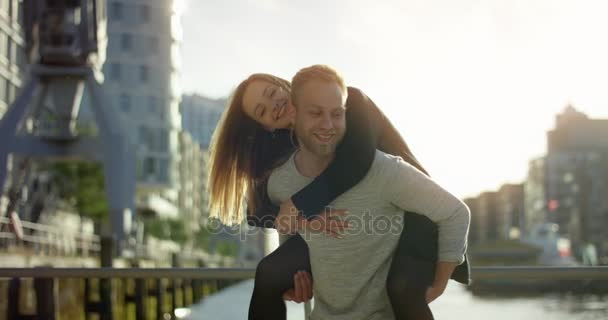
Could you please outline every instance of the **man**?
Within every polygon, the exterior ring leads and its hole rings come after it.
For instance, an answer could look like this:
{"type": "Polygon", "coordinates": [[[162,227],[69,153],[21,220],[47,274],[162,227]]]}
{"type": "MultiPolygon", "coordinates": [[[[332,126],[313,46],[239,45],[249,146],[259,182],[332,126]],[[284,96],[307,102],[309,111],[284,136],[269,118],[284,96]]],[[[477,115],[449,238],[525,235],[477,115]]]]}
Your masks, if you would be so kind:
{"type": "MultiPolygon", "coordinates": [[[[403,228],[403,211],[422,212],[439,225],[439,260],[433,285],[427,292],[427,299],[432,300],[441,295],[454,268],[463,261],[470,215],[466,205],[400,158],[377,151],[372,166],[364,179],[357,185],[333,201],[332,206],[350,211],[347,218],[351,226],[340,239],[307,230],[299,230],[308,244],[314,284],[315,305],[310,319],[394,319],[385,285],[393,254],[403,228]]],[[[268,195],[275,204],[281,203],[310,182],[330,164],[335,154],[335,150],[346,130],[345,111],[347,92],[343,80],[336,71],[327,66],[315,65],[298,72],[292,81],[292,102],[297,110],[295,118],[295,132],[300,147],[287,161],[273,170],[268,182],[268,195]]]]}

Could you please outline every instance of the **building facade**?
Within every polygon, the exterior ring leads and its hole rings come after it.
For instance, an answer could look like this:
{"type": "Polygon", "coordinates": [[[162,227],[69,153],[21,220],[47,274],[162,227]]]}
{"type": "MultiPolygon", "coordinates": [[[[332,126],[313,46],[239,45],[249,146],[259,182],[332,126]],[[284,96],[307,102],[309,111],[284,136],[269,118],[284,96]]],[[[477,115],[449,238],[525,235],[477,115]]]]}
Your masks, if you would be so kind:
{"type": "Polygon", "coordinates": [[[536,226],[546,223],[548,220],[547,216],[548,206],[546,192],[546,157],[543,156],[529,161],[527,178],[524,183],[524,205],[525,209],[524,224],[524,234],[526,235],[536,226]]]}
{"type": "Polygon", "coordinates": [[[206,150],[201,149],[198,143],[186,132],[180,132],[180,188],[178,205],[180,212],[180,216],[187,222],[188,230],[191,236],[198,231],[208,216],[207,211],[208,197],[206,184],[208,156],[206,150]]]}
{"type": "Polygon", "coordinates": [[[555,122],[555,128],[547,133],[548,154],[563,152],[575,152],[604,151],[608,150],[608,119],[591,119],[585,114],[576,110],[573,106],[568,105],[561,114],[556,115],[555,122]]]}
{"type": "Polygon", "coordinates": [[[468,239],[470,245],[474,245],[482,241],[482,232],[484,222],[483,217],[479,208],[479,198],[475,197],[463,199],[464,202],[469,208],[471,214],[471,218],[469,230],[468,239]]]}
{"type": "Polygon", "coordinates": [[[608,224],[608,169],[608,154],[595,152],[558,152],[547,156],[547,199],[548,204],[547,217],[548,222],[555,223],[559,226],[559,232],[563,235],[568,235],[575,250],[589,243],[593,244],[601,255],[608,256],[608,237],[605,229],[608,224]]]}
{"type": "Polygon", "coordinates": [[[608,119],[591,119],[571,106],[567,106],[564,111],[556,116],[555,128],[547,133],[548,152],[544,161],[543,180],[545,203],[545,223],[555,223],[559,228],[559,233],[570,238],[572,242],[572,247],[575,253],[585,246],[592,245],[596,248],[600,257],[608,258],[608,235],[605,231],[608,222],[608,155],[608,119]]]}
{"type": "Polygon", "coordinates": [[[473,244],[477,244],[488,241],[519,239],[524,228],[524,212],[525,208],[524,203],[524,188],[523,184],[505,184],[497,191],[487,191],[474,198],[468,198],[464,200],[471,212],[471,223],[469,231],[469,241],[473,244]]]}
{"type": "Polygon", "coordinates": [[[497,223],[497,235],[498,239],[519,239],[524,231],[524,221],[525,216],[524,211],[524,189],[523,184],[504,184],[499,190],[497,196],[497,215],[496,219],[497,223]]]}
{"type": "Polygon", "coordinates": [[[203,148],[208,148],[214,131],[221,118],[222,114],[226,107],[227,99],[211,99],[195,94],[193,95],[183,95],[180,106],[180,110],[182,117],[182,126],[183,130],[191,134],[194,140],[198,142],[203,148]]]}
{"type": "Polygon", "coordinates": [[[107,4],[108,18],[108,43],[106,61],[103,67],[105,79],[103,86],[106,94],[107,101],[123,115],[128,127],[132,144],[136,146],[138,190],[158,191],[171,202],[177,202],[177,190],[179,186],[179,133],[181,126],[179,103],[181,94],[179,86],[179,44],[181,40],[181,28],[178,14],[173,1],[121,0],[109,0],[107,4]]]}
{"type": "Polygon", "coordinates": [[[25,52],[25,43],[23,25],[23,15],[22,10],[23,0],[1,0],[0,3],[0,118],[6,112],[18,93],[23,84],[25,67],[27,63],[25,52]]]}

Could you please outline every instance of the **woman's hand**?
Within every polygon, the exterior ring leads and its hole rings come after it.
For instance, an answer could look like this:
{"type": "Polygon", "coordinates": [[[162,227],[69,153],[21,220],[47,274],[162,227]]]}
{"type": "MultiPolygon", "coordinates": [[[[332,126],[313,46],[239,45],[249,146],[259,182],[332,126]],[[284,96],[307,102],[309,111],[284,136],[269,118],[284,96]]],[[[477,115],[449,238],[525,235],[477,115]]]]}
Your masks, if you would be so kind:
{"type": "Polygon", "coordinates": [[[348,210],[329,208],[310,220],[308,220],[301,215],[291,200],[290,199],[281,204],[279,213],[275,219],[275,225],[278,232],[284,234],[292,234],[298,231],[306,231],[324,233],[332,237],[341,238],[344,231],[350,228],[348,222],[338,218],[343,218],[348,214],[348,210]]]}
{"type": "Polygon", "coordinates": [[[342,239],[345,230],[349,230],[351,226],[349,222],[344,220],[344,218],[349,212],[343,209],[338,209],[328,208],[328,209],[316,216],[310,220],[303,217],[298,218],[298,230],[307,232],[322,233],[332,237],[342,239]]]}
{"type": "Polygon", "coordinates": [[[312,285],[312,278],[310,274],[306,271],[298,271],[294,276],[294,288],[286,291],[283,295],[283,299],[287,301],[293,301],[297,303],[306,302],[313,298],[312,285]]]}
{"type": "Polygon", "coordinates": [[[284,234],[293,234],[297,232],[298,222],[298,218],[300,215],[298,210],[290,199],[289,199],[280,205],[280,209],[278,214],[275,219],[275,226],[278,232],[284,234]]]}

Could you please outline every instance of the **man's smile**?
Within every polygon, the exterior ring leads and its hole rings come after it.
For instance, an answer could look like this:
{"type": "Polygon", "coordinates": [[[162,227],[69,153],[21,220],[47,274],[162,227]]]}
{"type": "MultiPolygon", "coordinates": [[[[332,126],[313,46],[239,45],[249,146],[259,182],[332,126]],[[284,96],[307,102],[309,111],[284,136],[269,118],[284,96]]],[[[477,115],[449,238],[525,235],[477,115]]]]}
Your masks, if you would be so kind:
{"type": "Polygon", "coordinates": [[[336,134],[313,134],[318,140],[324,143],[326,143],[330,142],[335,135],[336,134]]]}

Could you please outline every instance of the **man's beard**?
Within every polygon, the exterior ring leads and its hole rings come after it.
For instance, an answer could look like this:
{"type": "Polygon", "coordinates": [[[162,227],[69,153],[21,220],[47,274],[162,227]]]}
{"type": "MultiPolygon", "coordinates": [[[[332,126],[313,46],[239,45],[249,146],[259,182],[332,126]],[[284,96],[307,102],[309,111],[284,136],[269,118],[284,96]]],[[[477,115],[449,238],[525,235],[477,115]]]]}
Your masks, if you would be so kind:
{"type": "Polygon", "coordinates": [[[321,157],[326,157],[330,156],[334,154],[338,144],[341,140],[343,136],[339,136],[336,134],[332,139],[330,143],[321,143],[316,139],[312,133],[300,132],[296,129],[296,135],[299,141],[301,146],[316,156],[321,157]]]}

